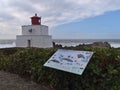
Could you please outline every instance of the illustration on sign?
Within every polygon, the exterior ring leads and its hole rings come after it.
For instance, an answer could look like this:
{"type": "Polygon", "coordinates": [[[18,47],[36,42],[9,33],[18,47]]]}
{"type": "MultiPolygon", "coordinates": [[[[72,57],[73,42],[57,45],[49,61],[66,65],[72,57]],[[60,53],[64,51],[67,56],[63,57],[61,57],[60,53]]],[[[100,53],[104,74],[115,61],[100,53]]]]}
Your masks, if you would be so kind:
{"type": "Polygon", "coordinates": [[[70,50],[58,49],[52,56],[44,65],[44,66],[56,69],[65,71],[70,72],[76,74],[82,75],[82,74],[86,67],[89,61],[93,54],[93,52],[88,51],[84,51],[70,50]]]}

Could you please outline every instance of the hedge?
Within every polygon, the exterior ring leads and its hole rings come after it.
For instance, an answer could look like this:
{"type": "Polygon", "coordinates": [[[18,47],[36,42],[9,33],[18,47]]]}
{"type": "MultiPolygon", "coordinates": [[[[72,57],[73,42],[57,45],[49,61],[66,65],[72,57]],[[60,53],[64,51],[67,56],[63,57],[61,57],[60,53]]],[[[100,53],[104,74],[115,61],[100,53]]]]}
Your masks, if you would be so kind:
{"type": "Polygon", "coordinates": [[[23,77],[29,77],[28,79],[34,80],[36,82],[42,84],[48,85],[56,90],[80,90],[120,90],[120,51],[119,49],[111,48],[87,48],[89,47],[83,48],[75,48],[71,47],[73,48],[68,48],[66,49],[84,50],[91,51],[95,52],[89,63],[84,72],[82,76],[78,75],[49,68],[43,66],[43,65],[52,55],[57,49],[49,49],[31,48],[16,48],[0,49],[0,70],[2,70],[17,74],[23,77]]]}

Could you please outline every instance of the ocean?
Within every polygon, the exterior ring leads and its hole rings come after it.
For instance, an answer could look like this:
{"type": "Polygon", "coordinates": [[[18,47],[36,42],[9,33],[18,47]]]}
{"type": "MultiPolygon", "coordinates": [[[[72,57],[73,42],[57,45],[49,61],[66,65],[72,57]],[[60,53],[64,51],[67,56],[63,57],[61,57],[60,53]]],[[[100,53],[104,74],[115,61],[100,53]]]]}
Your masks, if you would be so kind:
{"type": "MultiPolygon", "coordinates": [[[[53,43],[54,42],[57,44],[61,44],[63,46],[75,46],[81,44],[90,44],[94,42],[107,42],[112,46],[110,47],[119,48],[120,46],[120,39],[53,39],[53,43]]],[[[7,48],[16,47],[15,40],[14,39],[12,40],[0,40],[0,48],[7,48]]]]}

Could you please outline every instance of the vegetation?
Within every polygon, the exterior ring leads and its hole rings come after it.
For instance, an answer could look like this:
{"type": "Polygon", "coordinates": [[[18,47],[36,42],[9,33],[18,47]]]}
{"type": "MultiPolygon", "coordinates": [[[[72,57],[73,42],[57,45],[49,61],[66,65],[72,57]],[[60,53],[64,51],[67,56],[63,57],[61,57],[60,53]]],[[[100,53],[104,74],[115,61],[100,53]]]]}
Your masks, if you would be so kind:
{"type": "Polygon", "coordinates": [[[76,75],[74,74],[61,71],[45,67],[43,67],[43,65],[52,55],[57,49],[48,49],[30,48],[16,48],[0,49],[0,69],[3,70],[18,74],[21,76],[26,77],[30,77],[28,78],[35,81],[38,83],[46,84],[49,85],[57,90],[68,90],[73,88],[76,90],[120,90],[120,51],[119,49],[109,48],[91,48],[85,47],[81,48],[77,47],[73,47],[67,48],[66,46],[67,49],[84,50],[91,51],[95,52],[88,65],[83,74],[84,75],[76,75]]]}

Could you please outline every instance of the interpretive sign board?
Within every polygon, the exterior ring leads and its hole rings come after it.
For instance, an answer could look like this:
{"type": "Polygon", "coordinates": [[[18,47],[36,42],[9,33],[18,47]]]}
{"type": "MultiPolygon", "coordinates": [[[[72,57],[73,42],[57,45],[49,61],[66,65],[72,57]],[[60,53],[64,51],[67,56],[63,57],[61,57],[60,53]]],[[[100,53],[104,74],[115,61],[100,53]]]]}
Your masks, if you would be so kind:
{"type": "Polygon", "coordinates": [[[44,65],[44,66],[56,69],[61,70],[68,72],[74,73],[75,74],[82,75],[82,74],[86,67],[89,61],[93,54],[93,52],[88,51],[84,51],[70,50],[58,49],[52,56],[44,65]]]}

